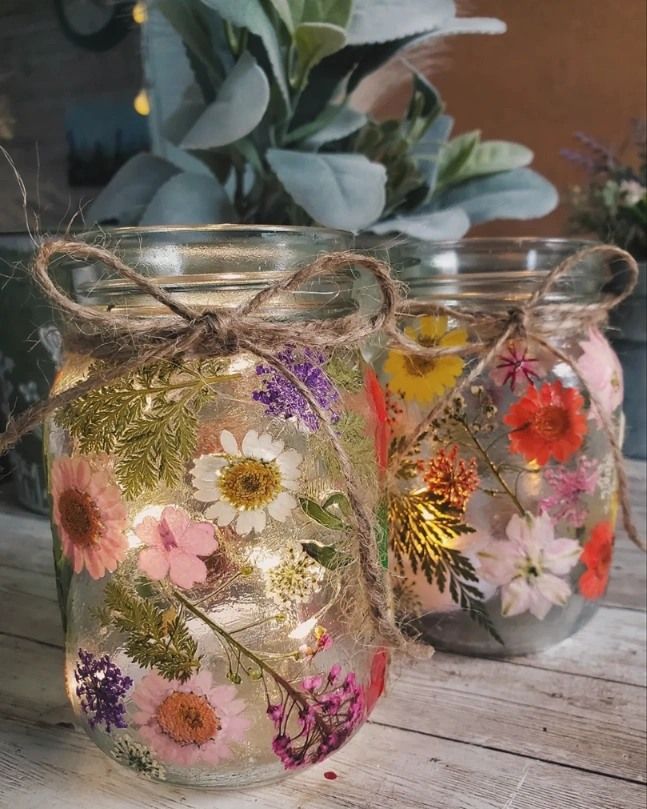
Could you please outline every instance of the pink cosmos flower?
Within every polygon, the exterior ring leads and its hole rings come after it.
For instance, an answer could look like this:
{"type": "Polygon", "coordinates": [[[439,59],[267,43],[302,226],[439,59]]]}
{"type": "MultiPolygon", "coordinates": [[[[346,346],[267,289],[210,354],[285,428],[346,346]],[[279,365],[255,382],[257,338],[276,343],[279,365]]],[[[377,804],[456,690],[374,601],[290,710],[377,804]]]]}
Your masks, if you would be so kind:
{"type": "Polygon", "coordinates": [[[198,556],[207,557],[217,550],[218,544],[214,536],[214,527],[211,523],[193,521],[188,513],[179,507],[167,506],[163,511],[159,520],[152,517],[147,517],[135,527],[135,533],[147,547],[141,551],[138,564],[140,570],[153,580],[161,580],[168,575],[173,584],[181,588],[189,588],[198,583],[203,583],[207,576],[207,566],[198,556]]]}
{"type": "Polygon", "coordinates": [[[496,357],[490,372],[491,379],[498,385],[502,387],[509,384],[510,390],[522,389],[544,375],[543,367],[537,358],[529,355],[528,347],[524,343],[511,341],[507,345],[503,352],[496,357]]]}
{"type": "Polygon", "coordinates": [[[584,525],[588,512],[586,505],[582,503],[582,495],[592,495],[598,485],[598,463],[589,458],[581,457],[575,469],[571,470],[561,466],[544,469],[543,477],[553,489],[553,493],[539,502],[541,510],[548,512],[555,522],[563,522],[574,527],[580,527],[584,525]]]}
{"type": "Polygon", "coordinates": [[[63,553],[71,562],[74,573],[78,574],[85,568],[93,579],[100,579],[109,571],[114,571],[127,552],[128,546],[126,535],[127,510],[121,496],[121,492],[107,471],[94,468],[91,458],[80,456],[73,457],[61,456],[52,463],[51,480],[53,519],[58,531],[63,553]]]}
{"type": "Polygon", "coordinates": [[[139,726],[139,733],[153,751],[165,762],[191,766],[199,763],[216,764],[232,756],[231,744],[243,742],[251,721],[243,715],[247,706],[245,701],[236,698],[236,688],[231,685],[214,685],[209,671],[201,671],[183,684],[177,680],[169,681],[154,672],[146,676],[137,684],[132,697],[138,709],[134,716],[134,723],[139,726]]]}
{"type": "Polygon", "coordinates": [[[566,538],[555,538],[553,522],[546,513],[534,517],[528,513],[524,517],[514,514],[506,527],[507,540],[494,540],[479,553],[481,578],[501,587],[502,615],[508,618],[528,611],[540,620],[544,619],[553,605],[564,605],[571,594],[570,583],[564,578],[578,561],[581,549],[578,541],[566,538]]]}
{"type": "MultiPolygon", "coordinates": [[[[577,361],[577,368],[591,392],[598,400],[605,413],[609,416],[621,405],[623,397],[623,382],[622,369],[617,356],[600,330],[592,327],[589,331],[587,340],[580,342],[582,353],[577,361]]],[[[592,405],[590,417],[600,424],[601,420],[594,405],[592,405]]]]}

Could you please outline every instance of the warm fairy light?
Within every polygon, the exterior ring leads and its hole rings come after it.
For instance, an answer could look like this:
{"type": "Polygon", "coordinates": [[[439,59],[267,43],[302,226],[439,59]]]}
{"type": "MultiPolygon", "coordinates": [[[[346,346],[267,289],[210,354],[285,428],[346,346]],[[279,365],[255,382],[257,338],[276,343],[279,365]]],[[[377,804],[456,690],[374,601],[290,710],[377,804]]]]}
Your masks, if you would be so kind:
{"type": "Polygon", "coordinates": [[[150,113],[150,104],[147,91],[142,88],[133,101],[133,107],[137,113],[143,116],[148,116],[150,113]]]}
{"type": "Polygon", "coordinates": [[[135,3],[132,10],[132,17],[135,23],[142,24],[146,22],[148,18],[148,14],[147,7],[146,3],[141,1],[135,3]]]}

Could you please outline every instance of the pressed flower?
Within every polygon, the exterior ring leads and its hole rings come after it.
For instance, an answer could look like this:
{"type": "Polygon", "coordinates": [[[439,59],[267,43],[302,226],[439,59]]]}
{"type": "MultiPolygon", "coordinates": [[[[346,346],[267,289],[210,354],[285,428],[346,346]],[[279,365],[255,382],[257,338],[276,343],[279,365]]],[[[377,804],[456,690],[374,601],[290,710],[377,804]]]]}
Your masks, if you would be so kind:
{"type": "MultiPolygon", "coordinates": [[[[390,378],[389,384],[391,388],[400,392],[405,399],[425,404],[430,402],[452,386],[463,370],[464,362],[460,356],[451,354],[442,355],[435,358],[420,356],[398,350],[391,350],[384,364],[384,371],[390,378]]],[[[449,329],[447,316],[429,316],[419,318],[416,327],[405,328],[405,334],[422,346],[445,348],[461,347],[467,343],[467,332],[461,328],[449,329]]]]}
{"type": "Polygon", "coordinates": [[[189,588],[206,580],[208,571],[204,561],[198,557],[206,557],[218,550],[218,544],[214,537],[214,527],[211,523],[193,521],[188,513],[179,507],[167,506],[163,511],[159,520],[148,516],[134,528],[135,533],[146,546],[140,553],[138,563],[140,570],[153,580],[160,580],[168,576],[172,583],[181,588],[189,588]]]}
{"type": "Polygon", "coordinates": [[[91,727],[103,726],[108,733],[113,728],[127,728],[123,698],[133,683],[131,678],[123,675],[120,669],[110,659],[108,655],[98,657],[86,650],[78,649],[78,659],[74,672],[74,677],[77,684],[76,693],[80,700],[80,706],[91,727]]]}
{"type": "Polygon", "coordinates": [[[491,379],[497,384],[503,387],[508,384],[512,392],[535,382],[542,374],[542,368],[538,359],[530,355],[527,346],[523,343],[511,341],[505,348],[503,352],[496,357],[490,375],[491,379]]]}
{"type": "Polygon", "coordinates": [[[301,688],[297,694],[287,692],[282,703],[268,705],[267,713],[277,731],[272,743],[272,749],[281,760],[286,769],[295,769],[305,765],[320,762],[344,743],[363,720],[366,714],[366,701],[363,687],[358,683],[355,674],[350,672],[340,681],[341,665],[335,664],[326,675],[320,674],[308,676],[301,681],[301,688]]]}
{"type": "Polygon", "coordinates": [[[126,734],[117,739],[111,751],[112,757],[117,761],[129,767],[138,773],[146,777],[158,780],[165,780],[166,776],[165,768],[153,757],[150,750],[145,746],[135,741],[127,734],[126,734]]]}
{"type": "MultiPolygon", "coordinates": [[[[274,368],[263,364],[256,366],[256,374],[262,378],[262,388],[252,393],[252,398],[266,406],[266,414],[287,419],[295,419],[298,424],[304,426],[311,431],[318,430],[319,420],[303,395],[294,384],[274,368]]],[[[323,369],[326,359],[325,355],[312,349],[297,350],[292,346],[288,346],[277,354],[277,358],[306,386],[319,406],[328,413],[333,423],[339,417],[336,408],[340,399],[338,391],[323,369]]]]}
{"type": "Polygon", "coordinates": [[[544,480],[552,487],[553,493],[540,501],[540,508],[544,511],[548,512],[555,522],[563,522],[574,527],[581,527],[585,523],[588,511],[586,505],[582,500],[583,496],[592,494],[598,484],[598,464],[592,459],[581,457],[573,470],[561,466],[548,468],[543,473],[544,480]]]}
{"type": "Polygon", "coordinates": [[[477,489],[479,482],[476,459],[471,457],[468,461],[458,458],[459,447],[455,445],[448,451],[441,449],[430,461],[420,463],[419,468],[423,479],[429,491],[440,498],[440,500],[463,512],[471,494],[477,489]]]}
{"type": "Polygon", "coordinates": [[[543,620],[553,605],[563,606],[571,594],[570,583],[564,578],[577,563],[581,548],[576,540],[555,537],[553,524],[548,514],[542,513],[535,517],[528,514],[524,517],[513,515],[506,528],[507,540],[494,540],[478,553],[480,564],[480,575],[484,580],[501,587],[502,614],[506,617],[518,615],[528,611],[538,619],[543,620]]]}
{"type": "Polygon", "coordinates": [[[302,644],[299,648],[299,658],[305,660],[312,660],[318,653],[332,648],[333,640],[331,636],[324,627],[317,625],[314,630],[314,645],[306,644],[302,644]]]}
{"type": "Polygon", "coordinates": [[[529,387],[524,397],[510,407],[503,421],[513,429],[509,434],[511,451],[522,455],[529,461],[535,460],[540,466],[546,464],[551,456],[563,463],[581,447],[587,429],[585,416],[582,411],[584,400],[576,388],[564,387],[560,380],[552,383],[545,383],[540,388],[529,387]]]}
{"type": "Polygon", "coordinates": [[[365,374],[365,390],[375,421],[375,435],[376,455],[379,468],[382,472],[386,471],[388,465],[389,421],[386,398],[377,376],[372,369],[367,368],[365,374]]]}
{"type": "Polygon", "coordinates": [[[612,524],[608,522],[600,522],[593,529],[590,537],[584,546],[580,559],[587,569],[579,579],[579,591],[585,598],[594,600],[600,598],[606,590],[612,559],[614,536],[612,524]]]}
{"type": "MultiPolygon", "coordinates": [[[[596,328],[591,328],[588,334],[587,340],[580,342],[582,353],[577,361],[577,368],[586,383],[588,388],[597,400],[607,416],[611,416],[614,411],[621,405],[623,397],[623,382],[622,369],[617,356],[600,330],[596,328]]],[[[591,405],[591,417],[600,423],[600,417],[594,405],[591,405]]]]}
{"type": "Polygon", "coordinates": [[[239,448],[237,441],[231,432],[224,430],[219,437],[224,453],[205,455],[197,459],[191,471],[192,480],[195,488],[194,498],[200,502],[212,504],[205,511],[205,517],[215,519],[220,526],[233,525],[238,534],[245,535],[253,531],[260,533],[266,528],[267,515],[280,522],[285,522],[297,504],[296,497],[291,493],[297,490],[302,457],[295,449],[284,449],[284,442],[273,438],[269,433],[258,434],[257,430],[251,430],[246,433],[239,448]]]}
{"type": "Polygon", "coordinates": [[[94,468],[89,459],[81,456],[73,457],[61,456],[52,463],[51,482],[53,520],[57,527],[63,553],[71,562],[74,573],[79,573],[85,568],[93,579],[102,578],[108,571],[113,572],[128,550],[126,534],[127,511],[119,489],[107,471],[94,468]]]}
{"type": "Polygon", "coordinates": [[[370,683],[366,691],[366,706],[367,714],[371,713],[377,702],[384,692],[389,659],[389,650],[382,648],[376,650],[371,663],[370,683]]]}
{"type": "Polygon", "coordinates": [[[139,734],[163,761],[182,765],[194,765],[200,763],[215,764],[232,756],[232,744],[243,742],[251,723],[245,715],[246,703],[236,697],[236,688],[231,685],[214,685],[210,674],[204,670],[183,683],[176,680],[169,681],[154,673],[147,675],[137,684],[132,697],[138,709],[134,716],[134,723],[139,726],[139,734]]]}
{"type": "Polygon", "coordinates": [[[268,569],[265,574],[270,595],[280,605],[295,605],[309,600],[313,593],[318,589],[323,577],[323,568],[313,559],[302,551],[289,547],[278,564],[268,569]]]}

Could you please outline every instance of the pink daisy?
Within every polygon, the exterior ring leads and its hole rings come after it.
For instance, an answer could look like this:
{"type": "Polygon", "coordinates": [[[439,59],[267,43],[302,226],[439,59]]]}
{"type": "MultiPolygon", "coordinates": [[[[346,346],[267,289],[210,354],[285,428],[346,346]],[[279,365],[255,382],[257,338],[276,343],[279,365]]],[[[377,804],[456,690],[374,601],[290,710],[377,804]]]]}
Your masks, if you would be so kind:
{"type": "Polygon", "coordinates": [[[121,491],[107,471],[93,468],[91,459],[81,456],[73,457],[61,456],[53,462],[51,472],[51,490],[53,509],[53,520],[57,528],[63,554],[71,561],[74,573],[78,574],[85,568],[93,579],[100,579],[108,572],[114,571],[127,552],[128,546],[125,532],[127,517],[127,510],[121,496],[121,491]]]}
{"type": "Polygon", "coordinates": [[[211,523],[193,521],[188,513],[181,508],[168,506],[163,511],[159,520],[152,517],[147,517],[135,527],[135,534],[148,546],[140,552],[138,566],[152,580],[161,580],[168,575],[173,584],[181,588],[191,588],[194,584],[206,582],[207,568],[199,556],[207,557],[217,550],[218,544],[214,536],[214,527],[211,523]]]}
{"type": "MultiPolygon", "coordinates": [[[[621,405],[623,398],[623,382],[622,369],[617,356],[600,330],[596,328],[590,328],[587,339],[579,343],[582,353],[577,361],[577,368],[592,394],[596,397],[608,417],[621,405]]],[[[595,406],[591,405],[591,417],[600,422],[595,406]]]]}
{"type": "Polygon", "coordinates": [[[252,722],[243,715],[246,708],[246,702],[236,698],[236,688],[231,685],[214,686],[209,672],[202,671],[183,684],[176,680],[167,681],[155,672],[145,676],[137,685],[131,697],[139,710],[134,714],[134,721],[139,727],[139,734],[147,743],[165,762],[183,765],[194,765],[200,763],[215,764],[232,756],[231,743],[242,743],[252,722]]]}

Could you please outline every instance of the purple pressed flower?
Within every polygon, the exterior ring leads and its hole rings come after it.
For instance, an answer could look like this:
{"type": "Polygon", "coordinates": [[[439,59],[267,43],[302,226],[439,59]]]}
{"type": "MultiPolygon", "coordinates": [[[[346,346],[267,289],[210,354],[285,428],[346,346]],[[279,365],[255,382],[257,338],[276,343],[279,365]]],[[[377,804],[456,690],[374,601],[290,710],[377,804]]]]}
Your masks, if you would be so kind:
{"type": "Polygon", "coordinates": [[[120,669],[105,655],[99,658],[87,650],[79,649],[78,654],[79,660],[73,673],[77,684],[76,693],[80,700],[81,708],[88,718],[89,725],[93,728],[98,725],[105,724],[105,731],[110,732],[112,727],[127,728],[123,698],[133,683],[131,678],[123,675],[120,669]]]}
{"type": "Polygon", "coordinates": [[[517,385],[524,386],[532,383],[542,375],[542,369],[537,358],[529,356],[527,346],[510,341],[502,353],[497,356],[490,374],[493,381],[502,387],[509,383],[510,390],[514,392],[517,385]]]}
{"type": "MultiPolygon", "coordinates": [[[[302,394],[293,383],[273,368],[265,365],[257,365],[256,374],[262,378],[262,387],[252,393],[252,398],[266,406],[266,414],[287,419],[292,418],[311,431],[317,430],[319,426],[318,418],[302,394]]],[[[340,415],[334,410],[339,401],[339,393],[323,369],[326,359],[322,353],[307,348],[297,352],[294,347],[288,346],[276,356],[308,389],[319,406],[330,415],[331,421],[336,422],[340,415]]]]}
{"type": "Polygon", "coordinates": [[[304,678],[301,684],[302,692],[286,692],[283,706],[270,705],[267,712],[274,724],[277,732],[273,740],[272,748],[287,770],[319,762],[345,742],[363,720],[366,713],[366,705],[363,688],[353,673],[347,674],[342,683],[338,683],[341,667],[337,664],[324,676],[320,674],[304,678]]]}
{"type": "Polygon", "coordinates": [[[591,459],[583,457],[579,461],[575,469],[569,469],[562,467],[549,468],[545,469],[543,476],[546,481],[553,489],[553,493],[540,501],[540,508],[548,513],[556,523],[565,523],[576,528],[584,526],[588,513],[588,509],[582,501],[582,496],[593,494],[598,484],[598,464],[591,459]]]}

